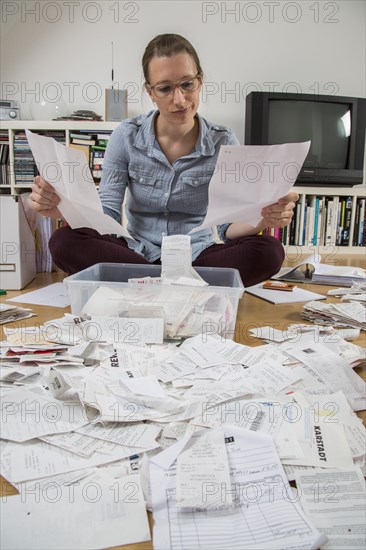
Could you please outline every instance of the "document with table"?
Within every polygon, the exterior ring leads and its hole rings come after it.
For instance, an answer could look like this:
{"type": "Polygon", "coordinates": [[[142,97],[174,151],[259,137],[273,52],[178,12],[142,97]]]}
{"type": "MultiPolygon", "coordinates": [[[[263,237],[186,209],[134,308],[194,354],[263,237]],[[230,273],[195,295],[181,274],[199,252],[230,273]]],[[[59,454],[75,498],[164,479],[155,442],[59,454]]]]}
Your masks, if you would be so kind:
{"type": "Polygon", "coordinates": [[[165,462],[158,456],[151,461],[151,480],[152,502],[155,521],[154,528],[154,543],[157,548],[183,550],[187,548],[228,549],[235,548],[248,549],[292,548],[317,549],[325,540],[292,497],[290,488],[271,437],[235,427],[223,426],[222,430],[195,434],[183,450],[177,449],[177,462],[167,468],[161,465],[165,462]]]}

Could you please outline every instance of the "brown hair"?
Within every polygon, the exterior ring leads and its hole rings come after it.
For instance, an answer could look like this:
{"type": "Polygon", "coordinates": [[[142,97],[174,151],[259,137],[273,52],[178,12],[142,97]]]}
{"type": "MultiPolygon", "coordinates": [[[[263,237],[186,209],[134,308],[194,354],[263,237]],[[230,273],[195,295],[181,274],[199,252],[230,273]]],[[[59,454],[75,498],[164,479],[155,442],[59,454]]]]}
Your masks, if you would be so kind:
{"type": "Polygon", "coordinates": [[[149,64],[153,57],[171,57],[177,54],[185,52],[190,55],[194,62],[195,62],[198,74],[202,76],[203,73],[197,53],[191,43],[181,35],[169,33],[158,35],[153,39],[148,44],[143,55],[142,62],[143,74],[147,83],[149,82],[148,77],[149,64]]]}

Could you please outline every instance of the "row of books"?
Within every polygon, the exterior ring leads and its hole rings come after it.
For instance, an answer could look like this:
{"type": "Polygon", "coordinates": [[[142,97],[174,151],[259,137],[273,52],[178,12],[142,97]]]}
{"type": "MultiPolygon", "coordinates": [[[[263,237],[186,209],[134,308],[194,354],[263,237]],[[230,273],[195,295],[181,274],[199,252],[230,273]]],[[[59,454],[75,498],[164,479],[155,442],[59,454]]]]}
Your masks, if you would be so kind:
{"type": "Polygon", "coordinates": [[[290,245],[307,246],[311,247],[332,245],[343,246],[366,246],[366,219],[365,198],[330,196],[315,196],[302,195],[296,206],[291,224],[283,229],[277,228],[265,230],[262,234],[269,234],[280,240],[286,246],[290,245]]]}
{"type": "MultiPolygon", "coordinates": [[[[96,183],[100,182],[105,151],[111,132],[107,130],[98,130],[98,132],[79,130],[74,132],[70,133],[70,146],[79,149],[83,151],[96,183]]],[[[15,185],[23,185],[30,186],[34,178],[38,173],[37,167],[35,163],[24,131],[19,131],[14,134],[14,169],[15,185]]],[[[6,130],[3,136],[0,132],[0,184],[6,185],[10,185],[9,150],[9,143],[5,141],[5,136],[8,141],[8,134],[6,130]]],[[[65,144],[66,138],[64,131],[51,130],[38,132],[43,135],[54,138],[58,142],[65,144]]]]}
{"type": "Polygon", "coordinates": [[[0,185],[6,185],[10,186],[10,162],[9,149],[8,132],[0,129],[0,185]]]}
{"type": "MultiPolygon", "coordinates": [[[[24,131],[15,132],[14,139],[14,167],[15,185],[25,185],[29,186],[33,181],[34,177],[38,174],[38,171],[24,131]]],[[[38,132],[48,137],[51,137],[60,142],[65,144],[65,132],[61,131],[48,131],[38,132]]]]}
{"type": "Polygon", "coordinates": [[[97,184],[101,180],[102,168],[104,160],[105,151],[110,137],[110,131],[106,130],[99,130],[95,132],[87,130],[77,130],[79,131],[70,133],[70,147],[72,147],[83,151],[86,158],[94,179],[97,184]]]}

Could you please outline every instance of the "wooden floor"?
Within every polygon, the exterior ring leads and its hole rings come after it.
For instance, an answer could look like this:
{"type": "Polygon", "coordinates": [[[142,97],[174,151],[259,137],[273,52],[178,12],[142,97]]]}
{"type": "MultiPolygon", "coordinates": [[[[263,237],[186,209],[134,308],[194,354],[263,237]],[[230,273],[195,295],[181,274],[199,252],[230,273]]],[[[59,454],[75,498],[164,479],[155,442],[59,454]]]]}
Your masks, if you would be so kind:
{"type": "MultiPolygon", "coordinates": [[[[302,307],[301,303],[289,305],[274,305],[251,295],[244,293],[243,297],[239,303],[235,335],[235,340],[241,343],[254,346],[261,345],[261,341],[250,336],[250,328],[269,325],[282,330],[286,329],[289,324],[302,322],[300,315],[302,307]]],[[[31,326],[42,325],[45,321],[61,317],[71,309],[67,308],[56,308],[47,306],[28,306],[24,303],[24,307],[30,307],[36,312],[37,316],[21,322],[25,325],[31,326]]],[[[1,296],[1,301],[29,291],[38,289],[53,283],[62,281],[66,274],[61,272],[39,274],[23,291],[8,291],[7,296],[1,296]]],[[[343,255],[337,254],[333,261],[338,265],[350,265],[365,268],[365,255],[343,255]]],[[[16,494],[16,490],[2,478],[0,478],[0,496],[16,494]]],[[[306,284],[301,287],[324,295],[330,287],[322,285],[314,285],[306,284]]],[[[144,543],[120,547],[127,550],[151,550],[152,543],[144,543]]],[[[355,343],[366,348],[366,335],[363,331],[355,343]]],[[[363,364],[355,370],[366,381],[366,365],[363,364]]],[[[285,265],[294,265],[298,259],[287,258],[285,265]]],[[[358,415],[366,422],[366,411],[361,411],[358,415]]],[[[327,302],[336,302],[340,299],[328,297],[327,302]]],[[[0,338],[4,339],[2,328],[0,326],[0,338]]],[[[332,263],[328,260],[324,259],[324,263],[332,263]]],[[[152,522],[151,513],[148,519],[152,522]]]]}
{"type": "MultiPolygon", "coordinates": [[[[260,345],[260,340],[250,337],[249,328],[270,325],[283,330],[287,328],[288,324],[302,322],[300,315],[302,307],[301,303],[289,305],[275,305],[245,293],[239,303],[235,335],[234,339],[238,342],[249,345],[260,345]]],[[[62,272],[36,274],[36,278],[21,291],[8,291],[6,296],[1,296],[1,301],[44,287],[55,282],[61,282],[67,275],[62,272]]],[[[40,325],[49,320],[61,317],[71,309],[67,308],[58,308],[46,306],[30,306],[24,303],[24,307],[30,307],[36,312],[37,316],[24,321],[25,325],[32,326],[36,323],[40,325]]],[[[366,268],[366,257],[362,255],[344,255],[338,254],[334,260],[335,265],[351,265],[358,267],[366,268]]],[[[331,288],[324,285],[303,284],[301,287],[324,295],[331,288]]],[[[286,259],[284,265],[294,265],[299,259],[290,257],[286,259]]],[[[357,343],[366,347],[366,334],[362,333],[357,343]]],[[[328,297],[327,302],[336,302],[340,299],[328,297]]],[[[4,338],[0,325],[0,338],[4,338]]]]}

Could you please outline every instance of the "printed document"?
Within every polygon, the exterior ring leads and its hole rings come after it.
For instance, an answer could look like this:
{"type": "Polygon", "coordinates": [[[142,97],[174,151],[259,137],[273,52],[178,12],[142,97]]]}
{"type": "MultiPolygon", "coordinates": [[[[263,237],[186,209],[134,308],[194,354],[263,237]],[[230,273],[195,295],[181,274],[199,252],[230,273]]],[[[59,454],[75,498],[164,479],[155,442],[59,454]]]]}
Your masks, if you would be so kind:
{"type": "Polygon", "coordinates": [[[305,511],[320,530],[327,533],[328,541],[324,548],[328,550],[348,548],[365,548],[365,516],[366,512],[365,505],[365,481],[359,468],[353,466],[352,468],[332,470],[314,470],[310,472],[301,472],[296,475],[296,482],[301,502],[305,511]]]}
{"type": "MultiPolygon", "coordinates": [[[[181,550],[201,548],[239,550],[258,548],[262,550],[277,548],[315,549],[327,539],[316,530],[295,500],[289,497],[289,486],[271,437],[238,428],[225,426],[224,430],[226,450],[229,463],[230,485],[203,480],[200,487],[203,501],[215,497],[221,502],[221,510],[210,510],[200,507],[182,510],[176,507],[179,469],[174,464],[167,469],[158,465],[159,454],[151,460],[150,473],[154,519],[154,547],[159,548],[181,550]]],[[[199,455],[190,465],[199,472],[199,455]]],[[[194,433],[193,438],[201,436],[194,433]]],[[[175,445],[182,445],[181,441],[175,445]]]]}
{"type": "Polygon", "coordinates": [[[65,283],[58,282],[34,291],[25,293],[15,297],[7,299],[7,301],[23,303],[56,307],[66,307],[70,305],[70,296],[67,287],[65,283]]]}
{"type": "Polygon", "coordinates": [[[205,219],[202,225],[193,229],[190,233],[222,223],[245,222],[255,227],[262,218],[261,211],[264,207],[275,203],[289,192],[296,180],[310,147],[310,142],[263,146],[249,146],[241,145],[221,146],[215,170],[209,185],[209,203],[205,219]]]}
{"type": "Polygon", "coordinates": [[[38,135],[25,129],[28,141],[41,176],[54,187],[61,200],[58,208],[65,219],[73,229],[82,227],[93,228],[101,234],[114,234],[125,237],[131,237],[127,230],[111,217],[104,213],[98,193],[83,151],[69,148],[49,137],[38,135]]]}
{"type": "Polygon", "coordinates": [[[63,485],[53,484],[53,490],[42,491],[36,486],[35,491],[27,493],[27,499],[18,494],[0,503],[0,511],[2,520],[1,535],[1,548],[13,549],[26,548],[30,550],[50,550],[64,548],[72,550],[107,548],[150,540],[150,532],[139,474],[130,475],[116,480],[102,473],[97,472],[74,485],[63,485]]]}

